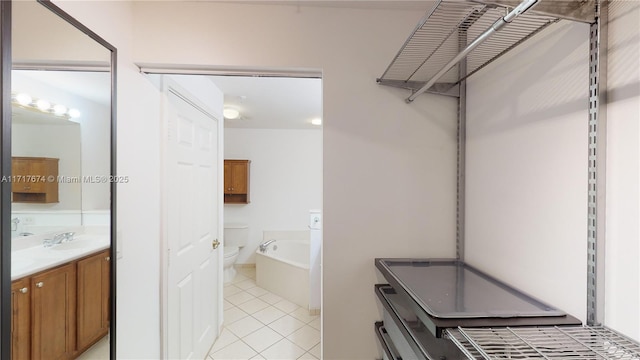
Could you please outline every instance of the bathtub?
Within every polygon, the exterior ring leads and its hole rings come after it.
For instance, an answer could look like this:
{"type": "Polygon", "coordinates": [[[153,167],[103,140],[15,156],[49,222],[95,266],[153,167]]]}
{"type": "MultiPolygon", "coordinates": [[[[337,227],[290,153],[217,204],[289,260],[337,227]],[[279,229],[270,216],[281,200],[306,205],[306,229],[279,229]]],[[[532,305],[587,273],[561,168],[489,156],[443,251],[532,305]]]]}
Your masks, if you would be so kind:
{"type": "Polygon", "coordinates": [[[256,284],[260,287],[296,304],[304,308],[309,308],[309,274],[310,246],[308,240],[277,240],[269,245],[264,253],[256,249],[256,284]]]}

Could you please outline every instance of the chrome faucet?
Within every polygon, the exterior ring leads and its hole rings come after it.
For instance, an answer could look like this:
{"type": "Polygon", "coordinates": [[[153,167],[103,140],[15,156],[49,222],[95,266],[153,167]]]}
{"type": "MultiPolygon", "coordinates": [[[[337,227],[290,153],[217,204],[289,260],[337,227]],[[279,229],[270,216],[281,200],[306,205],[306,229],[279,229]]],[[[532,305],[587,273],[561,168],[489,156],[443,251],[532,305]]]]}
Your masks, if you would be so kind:
{"type": "Polygon", "coordinates": [[[66,233],[61,233],[54,236],[53,239],[45,239],[43,242],[44,247],[50,247],[54,245],[66,242],[72,241],[75,234],[74,232],[64,232],[66,233]]]}
{"type": "Polygon", "coordinates": [[[266,252],[268,246],[272,243],[276,241],[275,239],[271,239],[259,245],[259,249],[262,253],[266,252]]]}
{"type": "Polygon", "coordinates": [[[20,219],[16,217],[11,220],[12,224],[11,227],[11,231],[17,231],[18,227],[19,222],[20,224],[20,219]]]}

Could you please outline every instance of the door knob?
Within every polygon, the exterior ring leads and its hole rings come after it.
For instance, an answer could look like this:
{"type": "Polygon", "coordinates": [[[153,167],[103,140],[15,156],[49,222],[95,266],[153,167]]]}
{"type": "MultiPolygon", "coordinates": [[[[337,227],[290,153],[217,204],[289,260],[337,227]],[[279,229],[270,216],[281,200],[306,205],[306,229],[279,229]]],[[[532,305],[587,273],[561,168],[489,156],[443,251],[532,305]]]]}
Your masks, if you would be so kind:
{"type": "Polygon", "coordinates": [[[212,242],[212,245],[213,249],[217,249],[220,244],[220,241],[216,239],[212,242]]]}

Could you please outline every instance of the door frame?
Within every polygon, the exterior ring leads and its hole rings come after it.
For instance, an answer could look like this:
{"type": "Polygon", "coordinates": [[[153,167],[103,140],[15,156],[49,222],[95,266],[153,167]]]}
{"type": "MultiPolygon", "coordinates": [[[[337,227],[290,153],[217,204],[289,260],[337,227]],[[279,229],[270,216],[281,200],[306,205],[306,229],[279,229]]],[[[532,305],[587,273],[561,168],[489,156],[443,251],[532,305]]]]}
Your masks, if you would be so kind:
{"type": "MultiPolygon", "coordinates": [[[[238,67],[207,65],[150,63],[140,62],[136,64],[142,74],[171,75],[196,75],[205,76],[209,75],[226,76],[286,77],[309,78],[317,78],[324,81],[323,69],[307,68],[249,67],[238,67]]],[[[321,248],[320,282],[321,334],[321,345],[323,342],[324,285],[324,271],[323,260],[324,244],[321,248]]],[[[166,304],[161,304],[161,358],[165,358],[167,353],[166,340],[163,336],[166,332],[166,304]]],[[[163,286],[166,270],[164,266],[166,262],[166,246],[163,238],[161,246],[161,273],[163,277],[161,281],[161,302],[165,301],[164,293],[163,286]]],[[[223,167],[224,159],[224,124],[222,119],[219,125],[219,156],[222,156],[221,167],[223,167]]],[[[224,216],[223,209],[219,210],[220,224],[224,225],[224,216]]],[[[165,222],[161,221],[161,235],[166,234],[165,222]]],[[[219,283],[223,288],[223,275],[222,270],[219,274],[219,283]]],[[[218,315],[223,313],[223,300],[219,304],[218,315]]],[[[219,326],[221,331],[223,317],[219,317],[219,326]]],[[[224,253],[220,251],[220,261],[224,261],[224,253]]],[[[220,187],[221,195],[223,195],[223,178],[220,187]]],[[[164,175],[164,163],[161,162],[162,174],[164,175]]],[[[163,139],[167,130],[163,127],[163,139]]],[[[164,140],[161,145],[164,155],[164,140]]],[[[164,189],[163,185],[161,180],[161,189],[164,189]]],[[[221,233],[218,239],[223,238],[221,233]]],[[[321,356],[323,351],[321,346],[321,356]]],[[[218,230],[222,233],[223,229],[218,230]]],[[[223,174],[223,169],[220,174],[223,174]]]]}
{"type": "MultiPolygon", "coordinates": [[[[218,179],[218,227],[217,239],[222,239],[223,231],[223,179],[224,121],[221,116],[217,116],[213,110],[197,97],[197,89],[191,89],[190,84],[182,82],[175,78],[171,78],[169,74],[160,73],[161,99],[161,116],[162,122],[161,129],[160,154],[161,180],[160,178],[161,196],[160,202],[161,206],[160,259],[160,342],[160,359],[168,359],[168,305],[169,288],[168,284],[169,274],[168,268],[169,256],[168,249],[169,245],[168,230],[168,196],[169,192],[167,178],[169,170],[166,162],[167,154],[169,150],[167,138],[169,134],[167,114],[169,105],[168,92],[172,92],[189,101],[213,117],[217,119],[217,146],[218,154],[216,175],[218,179]],[[193,96],[184,95],[189,94],[193,96]]],[[[220,332],[222,327],[223,299],[222,295],[223,287],[223,262],[224,256],[222,251],[217,251],[218,273],[218,303],[217,310],[216,339],[220,332]]]]}

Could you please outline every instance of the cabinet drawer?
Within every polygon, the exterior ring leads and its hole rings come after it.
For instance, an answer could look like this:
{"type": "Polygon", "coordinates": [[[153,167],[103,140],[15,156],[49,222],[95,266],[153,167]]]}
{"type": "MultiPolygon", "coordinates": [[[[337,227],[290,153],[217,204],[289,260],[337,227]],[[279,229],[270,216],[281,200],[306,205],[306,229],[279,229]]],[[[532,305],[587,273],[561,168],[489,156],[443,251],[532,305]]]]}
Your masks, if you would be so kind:
{"type": "Polygon", "coordinates": [[[396,293],[392,287],[388,285],[376,285],[376,293],[384,311],[384,326],[391,340],[399,355],[404,359],[436,360],[444,357],[448,360],[459,360],[468,359],[456,346],[454,343],[447,339],[435,337],[415,314],[405,297],[396,293]]]}
{"type": "Polygon", "coordinates": [[[375,322],[375,329],[382,355],[382,360],[403,360],[398,354],[391,340],[387,331],[384,326],[383,322],[375,322]]]}

